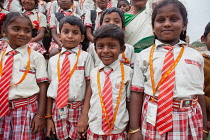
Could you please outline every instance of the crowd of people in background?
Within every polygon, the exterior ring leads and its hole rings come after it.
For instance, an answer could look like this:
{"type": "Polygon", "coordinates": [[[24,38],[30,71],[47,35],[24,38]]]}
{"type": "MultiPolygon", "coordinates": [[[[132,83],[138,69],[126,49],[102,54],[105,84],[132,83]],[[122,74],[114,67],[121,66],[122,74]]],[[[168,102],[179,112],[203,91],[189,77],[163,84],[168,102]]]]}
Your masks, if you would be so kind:
{"type": "Polygon", "coordinates": [[[178,0],[54,0],[2,0],[0,4],[0,104],[0,140],[41,140],[45,139],[74,140],[80,139],[95,140],[143,140],[148,140],[207,139],[210,129],[210,78],[209,70],[210,66],[210,21],[204,30],[201,40],[207,47],[208,51],[202,54],[188,46],[187,37],[188,14],[184,5],[178,0]]]}

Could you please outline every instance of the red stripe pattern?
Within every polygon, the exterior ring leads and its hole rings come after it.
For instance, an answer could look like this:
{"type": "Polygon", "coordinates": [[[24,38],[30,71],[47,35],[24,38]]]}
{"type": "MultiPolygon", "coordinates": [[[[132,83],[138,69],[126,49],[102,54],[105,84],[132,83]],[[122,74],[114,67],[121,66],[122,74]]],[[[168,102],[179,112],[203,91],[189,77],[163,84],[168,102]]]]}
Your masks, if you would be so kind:
{"type": "Polygon", "coordinates": [[[70,62],[68,58],[68,55],[72,52],[64,52],[65,56],[66,55],[62,65],[61,74],[58,85],[58,90],[56,102],[58,110],[59,109],[60,109],[66,106],[68,101],[69,85],[70,76],[69,78],[70,70],[70,62]]]}
{"type": "MultiPolygon", "coordinates": [[[[175,76],[175,71],[174,69],[162,83],[160,86],[159,91],[160,92],[158,96],[158,107],[157,122],[156,127],[160,135],[164,134],[169,131],[172,130],[172,111],[173,99],[173,95],[175,76]]],[[[169,50],[166,55],[165,58],[162,70],[162,75],[166,74],[165,73],[174,62],[173,46],[164,46],[164,48],[169,50]]]]}
{"type": "Polygon", "coordinates": [[[2,74],[1,80],[0,83],[0,106],[1,104],[0,111],[0,118],[4,117],[8,112],[9,114],[9,107],[8,100],[10,84],[10,81],[12,77],[12,71],[14,59],[14,55],[18,52],[16,51],[10,51],[8,54],[9,56],[6,61],[4,67],[2,74]]]}
{"type": "Polygon", "coordinates": [[[102,98],[105,108],[107,115],[108,116],[109,124],[107,123],[107,121],[105,117],[105,115],[106,114],[102,113],[102,129],[106,135],[110,134],[111,130],[110,131],[110,126],[108,125],[112,123],[113,117],[113,113],[112,98],[112,88],[111,81],[109,77],[109,74],[113,71],[111,70],[109,71],[104,71],[105,75],[106,75],[105,80],[102,96],[102,98]]]}

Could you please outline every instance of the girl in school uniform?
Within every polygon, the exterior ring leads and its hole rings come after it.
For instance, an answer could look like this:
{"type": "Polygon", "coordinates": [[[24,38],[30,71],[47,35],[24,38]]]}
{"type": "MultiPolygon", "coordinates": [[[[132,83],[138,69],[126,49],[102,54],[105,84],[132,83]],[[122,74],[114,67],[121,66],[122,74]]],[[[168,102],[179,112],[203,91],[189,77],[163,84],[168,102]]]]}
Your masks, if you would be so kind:
{"type": "Polygon", "coordinates": [[[130,109],[130,136],[131,140],[137,140],[142,138],[147,140],[180,139],[206,139],[207,128],[206,107],[203,89],[204,77],[203,73],[204,61],[200,53],[186,45],[186,42],[181,40],[185,40],[186,36],[187,23],[188,23],[186,10],[183,4],[177,0],[162,0],[154,9],[152,16],[152,21],[153,31],[157,39],[156,40],[154,45],[149,48],[144,50],[136,56],[136,60],[134,66],[134,74],[132,84],[132,89],[130,109]]]}
{"type": "Polygon", "coordinates": [[[30,41],[29,46],[33,49],[41,53],[42,54],[46,53],[46,50],[43,45],[42,41],[44,37],[45,30],[47,26],[47,20],[45,15],[40,12],[38,12],[38,0],[21,0],[21,4],[23,7],[23,13],[25,13],[30,19],[33,25],[33,30],[32,39],[30,41]]]}
{"type": "Polygon", "coordinates": [[[5,22],[3,24],[3,35],[7,37],[10,43],[3,49],[1,53],[0,66],[0,98],[1,102],[0,113],[0,140],[16,139],[23,140],[23,139],[38,140],[43,140],[43,134],[42,130],[45,125],[45,118],[46,96],[47,84],[48,78],[46,70],[46,62],[43,56],[39,53],[31,49],[27,44],[31,40],[32,36],[32,24],[29,18],[24,14],[17,12],[12,12],[8,14],[7,13],[5,22]]]}

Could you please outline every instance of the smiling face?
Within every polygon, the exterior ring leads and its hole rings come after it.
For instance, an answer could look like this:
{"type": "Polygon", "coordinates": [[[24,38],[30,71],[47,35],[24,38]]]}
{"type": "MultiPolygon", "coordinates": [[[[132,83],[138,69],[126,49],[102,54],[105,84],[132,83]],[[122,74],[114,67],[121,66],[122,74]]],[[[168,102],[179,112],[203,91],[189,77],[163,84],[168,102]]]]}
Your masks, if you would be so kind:
{"type": "Polygon", "coordinates": [[[98,38],[96,42],[95,47],[96,52],[98,55],[98,56],[103,63],[105,65],[109,65],[115,61],[116,60],[117,60],[120,53],[124,52],[125,47],[121,47],[119,42],[118,40],[111,37],[106,37],[108,38],[98,38]]]}
{"type": "Polygon", "coordinates": [[[108,2],[111,2],[108,0],[96,0],[96,4],[99,8],[103,10],[103,11],[107,8],[108,2]]]}
{"type": "Polygon", "coordinates": [[[58,5],[59,5],[61,9],[66,10],[68,10],[73,4],[73,0],[58,0],[58,5]]]}
{"type": "Polygon", "coordinates": [[[178,43],[180,36],[181,33],[186,30],[186,25],[184,24],[182,16],[179,10],[172,4],[168,4],[159,9],[156,16],[154,20],[154,24],[153,31],[154,33],[160,41],[164,43],[173,45],[177,43],[178,43]]]}
{"type": "Polygon", "coordinates": [[[21,3],[23,7],[26,11],[30,11],[34,9],[35,7],[35,0],[21,0],[21,3]]]}
{"type": "Polygon", "coordinates": [[[114,24],[120,27],[121,29],[122,27],[122,20],[120,16],[117,12],[113,12],[109,14],[105,14],[103,20],[102,25],[110,24],[114,24]]]}
{"type": "Polygon", "coordinates": [[[75,25],[72,25],[68,23],[64,23],[62,28],[61,30],[61,34],[60,32],[59,37],[62,43],[64,48],[69,49],[73,48],[79,45],[81,41],[82,42],[84,39],[84,35],[82,35],[80,30],[79,26],[75,25]]]}
{"type": "Polygon", "coordinates": [[[14,21],[7,26],[6,29],[3,29],[3,33],[8,39],[10,43],[10,46],[14,49],[15,49],[21,46],[26,44],[31,40],[32,36],[32,28],[29,20],[23,17],[17,17],[14,21]]]}

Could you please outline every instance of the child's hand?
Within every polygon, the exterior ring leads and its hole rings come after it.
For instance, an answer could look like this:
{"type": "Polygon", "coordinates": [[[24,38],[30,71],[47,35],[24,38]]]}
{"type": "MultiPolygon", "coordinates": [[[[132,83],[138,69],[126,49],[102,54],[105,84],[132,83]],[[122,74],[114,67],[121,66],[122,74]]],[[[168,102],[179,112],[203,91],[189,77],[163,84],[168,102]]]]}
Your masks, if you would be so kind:
{"type": "Polygon", "coordinates": [[[38,116],[36,115],[33,119],[31,125],[31,127],[32,133],[36,133],[42,131],[45,126],[45,118],[36,117],[38,116]]]}
{"type": "Polygon", "coordinates": [[[88,124],[88,116],[84,115],[81,115],[77,125],[77,131],[80,137],[78,138],[82,139],[80,138],[85,138],[85,133],[88,131],[86,131],[88,124]]]}
{"type": "Polygon", "coordinates": [[[51,133],[56,134],[54,123],[52,119],[53,118],[48,118],[47,120],[46,133],[46,137],[50,137],[50,132],[53,132],[51,133]]]}

